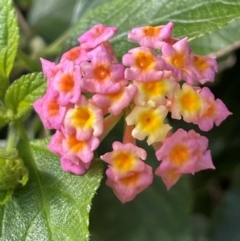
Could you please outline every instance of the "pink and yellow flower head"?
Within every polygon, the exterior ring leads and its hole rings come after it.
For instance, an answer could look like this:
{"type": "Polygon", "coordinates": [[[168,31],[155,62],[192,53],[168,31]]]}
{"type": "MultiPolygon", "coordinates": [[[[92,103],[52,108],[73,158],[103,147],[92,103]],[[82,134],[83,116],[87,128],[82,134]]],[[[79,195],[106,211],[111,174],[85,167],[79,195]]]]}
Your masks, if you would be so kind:
{"type": "Polygon", "coordinates": [[[76,136],[76,133],[74,132],[70,135],[66,134],[64,129],[64,127],[62,131],[57,131],[52,137],[48,147],[52,152],[61,157],[61,162],[64,170],[71,172],[78,175],[84,173],[89,167],[94,156],[94,151],[98,147],[99,143],[99,139],[93,136],[89,139],[85,141],[79,141],[76,136]]]}
{"type": "Polygon", "coordinates": [[[115,180],[112,178],[112,174],[109,168],[106,173],[108,177],[106,184],[107,185],[113,189],[113,191],[120,201],[123,203],[133,200],[136,196],[138,194],[148,187],[152,182],[153,180],[152,169],[149,165],[145,165],[145,169],[141,172],[133,172],[128,174],[130,175],[117,179],[119,180],[115,180]]]}
{"type": "Polygon", "coordinates": [[[215,168],[212,162],[212,159],[210,150],[207,150],[208,146],[208,140],[206,137],[202,136],[198,133],[197,134],[194,130],[190,130],[188,133],[188,134],[190,138],[194,138],[198,143],[198,149],[195,151],[194,156],[195,154],[198,158],[196,162],[194,168],[196,173],[197,172],[206,169],[215,169],[215,168]]]}
{"type": "Polygon", "coordinates": [[[56,75],[52,78],[51,83],[51,87],[54,93],[54,95],[58,95],[58,101],[61,106],[66,106],[71,103],[72,104],[74,104],[78,102],[80,98],[81,94],[81,80],[80,67],[78,66],[69,66],[69,68],[65,68],[58,71],[56,75]]]}
{"type": "Polygon", "coordinates": [[[188,83],[190,84],[194,84],[195,82],[195,78],[193,73],[191,69],[192,67],[191,63],[190,54],[191,53],[190,48],[187,42],[187,38],[185,38],[178,41],[174,44],[173,45],[166,43],[163,45],[162,50],[163,58],[166,62],[167,66],[166,67],[167,69],[172,71],[172,74],[174,78],[178,81],[184,80],[188,83]]]}
{"type": "Polygon", "coordinates": [[[78,140],[75,132],[70,135],[65,135],[65,137],[62,142],[63,149],[64,153],[64,157],[66,157],[71,160],[71,158],[76,157],[78,157],[83,163],[87,163],[87,164],[91,162],[94,156],[93,150],[94,151],[95,151],[99,145],[99,140],[97,137],[91,136],[88,140],[82,141],[78,140]]]}
{"type": "Polygon", "coordinates": [[[93,136],[97,137],[101,135],[103,131],[103,114],[101,109],[83,96],[81,96],[79,103],[76,103],[75,106],[67,111],[66,116],[64,122],[64,127],[66,131],[66,133],[70,135],[74,132],[76,132],[76,136],[79,141],[84,141],[89,139],[93,136]]]}
{"type": "Polygon", "coordinates": [[[93,136],[88,140],[84,141],[81,141],[77,140],[76,136],[77,135],[73,134],[71,135],[66,135],[62,143],[62,147],[64,151],[64,153],[61,157],[61,163],[64,170],[71,172],[78,175],[81,174],[85,173],[89,167],[94,156],[94,155],[93,151],[98,147],[99,143],[99,139],[93,136]]]}
{"type": "Polygon", "coordinates": [[[152,168],[148,165],[143,162],[146,158],[146,151],[138,147],[131,143],[127,143],[113,142],[113,151],[105,154],[101,156],[101,159],[109,164],[108,168],[106,172],[108,179],[106,184],[111,187],[116,195],[123,203],[131,200],[139,193],[152,183],[153,176],[152,175],[152,168]]]}
{"type": "Polygon", "coordinates": [[[211,156],[207,148],[208,142],[207,138],[199,135],[199,134],[192,130],[188,132],[182,129],[178,129],[176,132],[166,139],[161,147],[156,152],[156,156],[158,160],[162,160],[160,169],[161,173],[165,170],[173,170],[177,173],[191,173],[193,174],[201,169],[214,168],[212,161],[211,156]]]}
{"type": "Polygon", "coordinates": [[[77,46],[64,53],[61,58],[60,62],[63,66],[64,67],[68,66],[72,67],[76,65],[79,65],[82,61],[86,61],[88,60],[87,55],[87,51],[80,46],[77,46]]]}
{"type": "Polygon", "coordinates": [[[174,96],[171,100],[171,110],[172,118],[177,119],[181,119],[181,115],[182,116],[184,121],[189,122],[187,123],[191,122],[195,123],[198,119],[201,114],[208,108],[208,104],[200,95],[196,89],[192,86],[186,83],[184,83],[181,88],[176,88],[175,93],[174,91],[174,96]]]}
{"type": "Polygon", "coordinates": [[[99,94],[95,94],[92,98],[93,100],[96,104],[97,105],[102,108],[107,108],[109,113],[113,114],[114,115],[119,115],[123,110],[124,109],[129,106],[137,91],[137,89],[135,85],[129,84],[131,85],[126,86],[122,86],[119,92],[115,93],[107,94],[103,95],[99,94]]]}
{"type": "Polygon", "coordinates": [[[134,81],[134,85],[136,85],[138,90],[136,95],[135,96],[134,101],[137,106],[145,106],[148,102],[149,101],[155,106],[161,105],[165,105],[166,103],[166,97],[171,98],[178,83],[171,78],[163,78],[159,80],[146,82],[134,81]]]}
{"type": "Polygon", "coordinates": [[[161,79],[164,75],[164,62],[160,56],[159,56],[155,53],[149,48],[143,47],[139,47],[133,49],[129,51],[129,53],[124,55],[122,60],[124,65],[126,65],[130,67],[125,70],[125,78],[129,80],[134,80],[146,82],[149,81],[153,81],[161,79]]]}
{"type": "Polygon", "coordinates": [[[78,40],[81,44],[82,48],[87,49],[87,50],[92,49],[99,45],[101,43],[107,41],[112,37],[114,36],[117,31],[117,28],[115,27],[107,27],[102,24],[98,24],[94,26],[93,27],[78,38],[78,40]]]}
{"type": "Polygon", "coordinates": [[[171,36],[172,32],[173,24],[174,23],[170,22],[168,24],[160,26],[152,27],[154,26],[146,26],[142,27],[134,28],[128,33],[128,39],[137,42],[140,46],[145,47],[153,48],[157,49],[161,49],[162,45],[167,41],[168,41],[171,36]]]}
{"type": "Polygon", "coordinates": [[[51,90],[47,90],[49,91],[42,97],[36,101],[35,101],[34,105],[33,105],[36,112],[37,112],[41,119],[45,128],[48,129],[55,129],[60,130],[63,124],[66,112],[66,107],[59,104],[59,101],[58,96],[54,96],[54,95],[51,90]]]}
{"type": "Polygon", "coordinates": [[[168,189],[174,185],[183,175],[188,173],[192,174],[202,170],[215,168],[212,162],[211,153],[208,149],[208,139],[193,130],[187,131],[180,128],[173,132],[169,131],[173,128],[167,123],[167,117],[197,124],[201,130],[206,131],[210,130],[214,124],[218,125],[231,114],[223,102],[215,98],[208,87],[200,88],[197,83],[213,82],[217,68],[217,63],[214,57],[195,55],[189,47],[187,38],[179,39],[172,36],[173,22],[160,26],[145,26],[132,29],[128,35],[129,40],[137,42],[140,46],[130,50],[122,57],[122,63],[118,63],[116,55],[112,46],[108,40],[116,34],[117,28],[98,24],[79,37],[80,46],[76,46],[63,54],[58,64],[41,58],[43,72],[47,80],[47,89],[46,94],[34,103],[34,108],[39,115],[46,129],[55,129],[56,133],[52,137],[48,147],[51,151],[60,157],[61,166],[64,171],[80,175],[84,174],[90,167],[98,147],[119,120],[124,119],[123,142],[114,141],[112,145],[113,150],[99,156],[108,166],[106,171],[107,179],[106,183],[113,191],[122,203],[132,200],[152,183],[153,179],[152,167],[146,163],[147,159],[147,152],[136,145],[136,139],[140,141],[146,140],[156,151],[156,157],[161,163],[155,171],[156,176],[160,176],[168,189]]]}
{"type": "Polygon", "coordinates": [[[207,56],[203,56],[191,54],[191,59],[193,67],[192,69],[194,74],[195,74],[197,80],[202,84],[206,83],[208,81],[213,82],[215,77],[215,73],[217,72],[217,63],[215,58],[207,56]]]}
{"type": "Polygon", "coordinates": [[[215,122],[216,126],[218,126],[230,115],[233,113],[229,112],[225,104],[219,99],[214,100],[216,99],[212,93],[209,88],[205,87],[199,91],[200,96],[205,99],[208,104],[208,108],[206,108],[204,112],[201,114],[196,122],[201,130],[206,131],[207,131],[211,130],[215,122]]]}
{"type": "Polygon", "coordinates": [[[113,150],[114,151],[105,154],[101,156],[101,159],[111,165],[112,169],[114,169],[118,176],[123,174],[126,175],[126,173],[134,171],[140,171],[144,169],[144,162],[141,160],[145,160],[147,155],[146,151],[141,148],[138,147],[131,143],[128,143],[124,144],[120,142],[116,141],[112,144],[113,150]]]}
{"type": "Polygon", "coordinates": [[[61,157],[61,163],[64,170],[78,175],[85,173],[89,167],[94,156],[93,151],[98,147],[99,143],[99,139],[93,136],[89,139],[85,141],[79,141],[76,136],[76,133],[72,133],[71,135],[66,134],[64,129],[61,131],[57,131],[52,137],[48,147],[51,151],[61,157]]]}
{"type": "Polygon", "coordinates": [[[81,84],[83,89],[89,92],[94,93],[105,94],[114,93],[118,92],[121,88],[121,84],[119,82],[124,79],[124,67],[122,64],[114,63],[112,62],[112,58],[102,44],[95,48],[95,49],[88,53],[88,55],[90,62],[86,61],[81,63],[82,74],[83,76],[81,84]]]}
{"type": "Polygon", "coordinates": [[[128,125],[135,125],[135,127],[132,132],[132,136],[137,139],[139,140],[143,140],[144,138],[148,136],[147,142],[149,146],[155,142],[163,141],[166,136],[168,132],[171,128],[170,125],[164,123],[164,120],[168,112],[166,108],[166,107],[163,106],[153,107],[149,105],[147,106],[135,106],[131,112],[126,118],[126,121],[128,125]]]}

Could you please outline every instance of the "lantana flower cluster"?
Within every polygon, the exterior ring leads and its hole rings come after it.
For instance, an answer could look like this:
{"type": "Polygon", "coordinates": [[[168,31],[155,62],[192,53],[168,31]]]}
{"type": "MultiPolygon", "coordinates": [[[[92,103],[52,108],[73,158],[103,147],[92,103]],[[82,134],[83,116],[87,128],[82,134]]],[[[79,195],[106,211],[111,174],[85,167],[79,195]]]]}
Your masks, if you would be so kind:
{"type": "Polygon", "coordinates": [[[79,37],[80,45],[71,49],[63,54],[58,64],[41,58],[43,72],[47,80],[47,90],[45,95],[34,103],[34,108],[39,115],[45,128],[56,130],[48,146],[51,151],[59,156],[63,170],[79,175],[84,174],[89,168],[94,157],[94,153],[100,143],[119,120],[123,117],[125,121],[122,142],[116,141],[112,143],[113,150],[99,157],[108,164],[106,172],[107,178],[106,184],[111,187],[116,195],[123,203],[131,200],[153,182],[153,168],[145,162],[147,158],[147,152],[136,145],[136,140],[146,140],[148,145],[152,145],[156,152],[156,158],[161,162],[154,174],[161,177],[168,189],[177,182],[181,175],[188,173],[193,174],[201,170],[215,168],[212,162],[211,154],[208,148],[208,139],[192,130],[186,131],[180,128],[174,132],[168,122],[169,117],[198,125],[202,131],[209,131],[214,124],[218,126],[230,113],[223,102],[215,97],[208,87],[199,87],[209,81],[213,83],[217,69],[217,64],[215,58],[207,56],[202,56],[192,53],[187,38],[179,39],[172,37],[173,22],[167,24],[160,26],[147,26],[134,28],[128,34],[128,39],[137,43],[140,46],[132,49],[122,57],[122,63],[119,63],[109,39],[113,37],[118,29],[114,27],[108,27],[101,24],[96,25],[79,37]]]}

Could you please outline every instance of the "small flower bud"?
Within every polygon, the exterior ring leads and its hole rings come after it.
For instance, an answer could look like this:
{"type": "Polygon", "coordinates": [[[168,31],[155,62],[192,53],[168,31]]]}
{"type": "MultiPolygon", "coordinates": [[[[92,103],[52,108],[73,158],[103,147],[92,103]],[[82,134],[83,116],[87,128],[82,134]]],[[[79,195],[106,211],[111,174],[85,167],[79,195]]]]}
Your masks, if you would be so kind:
{"type": "Polygon", "coordinates": [[[14,159],[6,159],[0,158],[0,190],[5,190],[14,189],[19,183],[23,185],[23,186],[27,183],[28,179],[28,171],[23,162],[22,159],[18,158],[14,159]]]}

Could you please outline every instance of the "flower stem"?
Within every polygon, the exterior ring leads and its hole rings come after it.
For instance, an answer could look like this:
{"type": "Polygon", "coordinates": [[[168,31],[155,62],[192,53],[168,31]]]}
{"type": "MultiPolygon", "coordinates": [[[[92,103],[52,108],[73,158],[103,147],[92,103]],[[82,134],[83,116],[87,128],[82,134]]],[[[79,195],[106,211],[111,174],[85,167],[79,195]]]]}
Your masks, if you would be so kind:
{"type": "Polygon", "coordinates": [[[107,116],[104,120],[104,131],[100,137],[99,138],[100,141],[102,141],[108,134],[121,118],[123,114],[122,113],[116,116],[114,115],[111,115],[107,116]]]}

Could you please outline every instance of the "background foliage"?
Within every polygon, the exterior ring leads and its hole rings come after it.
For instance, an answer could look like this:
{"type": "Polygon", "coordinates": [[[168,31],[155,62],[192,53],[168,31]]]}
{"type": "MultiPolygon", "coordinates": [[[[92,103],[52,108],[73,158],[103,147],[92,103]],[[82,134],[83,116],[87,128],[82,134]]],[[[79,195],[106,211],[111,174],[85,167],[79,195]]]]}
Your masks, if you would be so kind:
{"type": "MultiPolygon", "coordinates": [[[[192,241],[240,241],[240,156],[239,152],[240,142],[239,86],[240,72],[239,66],[240,62],[240,19],[240,0],[219,1],[215,0],[164,1],[126,0],[17,0],[13,2],[9,0],[0,0],[0,128],[1,148],[6,144],[5,139],[9,130],[5,125],[11,123],[18,134],[16,150],[29,169],[29,180],[26,186],[17,189],[8,203],[0,207],[0,240],[78,240],[83,241],[89,239],[89,229],[91,241],[115,240],[144,241],[192,241]],[[44,131],[38,118],[31,110],[32,103],[45,92],[45,80],[41,73],[39,56],[56,62],[62,52],[77,44],[77,37],[96,23],[101,23],[119,28],[118,34],[113,38],[112,43],[120,60],[123,53],[134,45],[126,40],[127,31],[137,25],[160,25],[170,21],[174,21],[174,37],[188,36],[194,52],[201,54],[215,53],[219,61],[219,73],[214,83],[209,85],[216,97],[222,99],[233,114],[220,126],[207,133],[201,133],[210,139],[210,146],[216,171],[204,171],[182,179],[168,192],[160,179],[156,177],[153,185],[131,202],[123,205],[118,201],[109,188],[104,185],[104,176],[101,185],[93,199],[102,177],[102,164],[95,162],[88,173],[81,177],[68,174],[61,170],[58,158],[46,149],[49,134],[44,131]],[[90,224],[89,228],[89,214],[91,205],[90,224]],[[45,138],[42,140],[32,140],[36,138],[45,138]]],[[[99,155],[110,150],[112,141],[121,138],[122,122],[115,128],[97,150],[99,155]]],[[[138,143],[148,150],[148,162],[156,166],[157,164],[153,151],[142,143],[138,143]]],[[[4,196],[6,192],[2,191],[0,197],[4,196]]]]}

